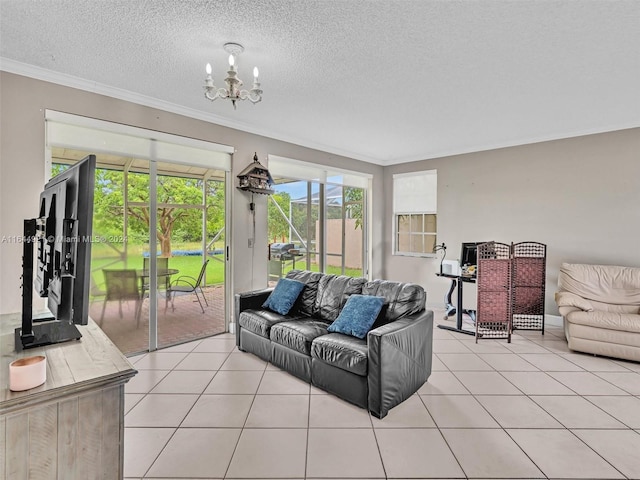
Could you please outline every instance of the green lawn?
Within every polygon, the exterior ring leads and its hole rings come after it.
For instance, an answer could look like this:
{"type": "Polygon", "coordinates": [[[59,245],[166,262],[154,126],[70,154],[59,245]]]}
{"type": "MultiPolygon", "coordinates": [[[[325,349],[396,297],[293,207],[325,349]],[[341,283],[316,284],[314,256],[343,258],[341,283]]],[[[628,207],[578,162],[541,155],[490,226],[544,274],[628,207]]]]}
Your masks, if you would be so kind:
{"type": "MultiPolygon", "coordinates": [[[[92,261],[91,265],[93,280],[99,288],[104,289],[104,276],[101,269],[143,269],[143,252],[148,251],[148,245],[129,245],[126,265],[123,260],[118,260],[114,249],[94,248],[92,252],[92,261]]],[[[182,275],[198,278],[203,260],[201,255],[198,256],[174,256],[169,259],[169,268],[179,270],[178,274],[172,276],[171,281],[182,275]]],[[[222,260],[225,256],[221,255],[208,256],[210,260],[206,272],[206,285],[215,285],[224,283],[224,264],[222,260]]],[[[345,274],[354,277],[362,277],[362,269],[345,268],[345,274]]],[[[326,273],[339,275],[342,273],[340,267],[327,266],[326,273]]],[[[175,249],[193,250],[197,249],[198,245],[183,245],[175,249]]],[[[296,262],[296,269],[306,269],[306,262],[300,260],[296,262]]],[[[292,269],[291,261],[285,263],[284,274],[292,269]]],[[[319,264],[311,263],[311,271],[319,271],[319,264]]]]}
{"type": "MultiPolygon", "coordinates": [[[[362,277],[363,275],[361,269],[358,269],[345,267],[345,275],[352,277],[362,277]]],[[[335,266],[326,266],[326,273],[338,275],[342,275],[342,271],[341,267],[335,266]]],[[[302,269],[306,269],[306,262],[298,260],[296,263],[296,269],[300,270],[302,269]]],[[[293,269],[291,262],[286,262],[283,270],[285,274],[286,273],[293,269]]],[[[317,272],[319,271],[319,264],[315,263],[310,263],[310,270],[317,272]]]]}
{"type": "MultiPolygon", "coordinates": [[[[91,266],[95,283],[104,290],[104,276],[101,271],[105,268],[112,269],[143,269],[143,257],[140,255],[129,255],[125,266],[125,261],[118,261],[114,263],[114,258],[97,257],[93,256],[91,266]]],[[[202,256],[176,256],[169,259],[169,268],[179,270],[178,274],[172,276],[171,280],[175,280],[177,277],[185,275],[197,278],[200,272],[203,261],[202,256]]],[[[206,272],[206,284],[211,285],[222,284],[224,281],[224,263],[217,259],[222,259],[223,255],[211,256],[206,272]]]]}

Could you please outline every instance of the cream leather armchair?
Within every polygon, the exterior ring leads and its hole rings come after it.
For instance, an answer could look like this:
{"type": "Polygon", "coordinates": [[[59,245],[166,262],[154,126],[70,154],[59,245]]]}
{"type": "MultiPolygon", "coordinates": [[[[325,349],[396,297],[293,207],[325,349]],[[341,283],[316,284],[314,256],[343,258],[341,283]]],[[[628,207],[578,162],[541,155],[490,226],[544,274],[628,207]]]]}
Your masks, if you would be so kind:
{"type": "Polygon", "coordinates": [[[555,299],[564,321],[564,327],[568,345],[571,350],[636,361],[640,361],[640,268],[616,266],[576,264],[563,263],[561,267],[558,279],[559,290],[555,293],[555,299]]]}

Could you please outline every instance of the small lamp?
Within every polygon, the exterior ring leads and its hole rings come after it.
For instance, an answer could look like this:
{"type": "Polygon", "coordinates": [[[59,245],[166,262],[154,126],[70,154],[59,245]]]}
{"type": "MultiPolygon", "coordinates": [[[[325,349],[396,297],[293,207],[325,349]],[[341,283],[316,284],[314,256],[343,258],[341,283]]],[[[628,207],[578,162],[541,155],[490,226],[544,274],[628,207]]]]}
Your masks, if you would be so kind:
{"type": "Polygon", "coordinates": [[[434,246],[433,252],[436,253],[439,251],[443,252],[440,263],[440,275],[444,274],[443,273],[443,263],[444,259],[446,256],[446,246],[444,242],[443,243],[438,245],[438,244],[434,246]]]}

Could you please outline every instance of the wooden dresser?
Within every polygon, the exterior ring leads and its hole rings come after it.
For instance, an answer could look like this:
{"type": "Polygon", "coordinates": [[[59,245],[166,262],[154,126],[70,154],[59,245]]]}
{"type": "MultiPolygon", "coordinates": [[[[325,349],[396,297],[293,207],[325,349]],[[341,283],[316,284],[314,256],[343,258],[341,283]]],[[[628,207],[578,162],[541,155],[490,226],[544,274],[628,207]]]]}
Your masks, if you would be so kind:
{"type": "Polygon", "coordinates": [[[82,335],[81,340],[27,350],[16,353],[14,345],[14,330],[20,323],[20,314],[0,315],[0,480],[56,480],[123,479],[124,408],[124,384],[137,373],[126,358],[91,319],[88,325],[78,327],[82,335]],[[34,355],[45,355],[47,359],[47,379],[44,385],[23,392],[9,391],[9,364],[15,359],[34,355]]]}

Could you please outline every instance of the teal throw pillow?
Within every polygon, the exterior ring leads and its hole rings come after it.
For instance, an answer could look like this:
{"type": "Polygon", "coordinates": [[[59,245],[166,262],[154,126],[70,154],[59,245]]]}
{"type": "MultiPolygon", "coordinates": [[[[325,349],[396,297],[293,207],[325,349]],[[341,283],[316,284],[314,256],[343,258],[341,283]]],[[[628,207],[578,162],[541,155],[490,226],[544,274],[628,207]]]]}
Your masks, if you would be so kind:
{"type": "Polygon", "coordinates": [[[337,318],[328,328],[328,332],[341,333],[364,339],[374,323],[384,304],[384,298],[376,296],[354,294],[349,297],[345,305],[337,318]]]}
{"type": "Polygon", "coordinates": [[[282,315],[287,315],[293,306],[298,297],[304,288],[305,284],[299,281],[285,278],[281,278],[275,288],[262,306],[282,315]]]}

